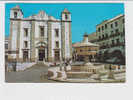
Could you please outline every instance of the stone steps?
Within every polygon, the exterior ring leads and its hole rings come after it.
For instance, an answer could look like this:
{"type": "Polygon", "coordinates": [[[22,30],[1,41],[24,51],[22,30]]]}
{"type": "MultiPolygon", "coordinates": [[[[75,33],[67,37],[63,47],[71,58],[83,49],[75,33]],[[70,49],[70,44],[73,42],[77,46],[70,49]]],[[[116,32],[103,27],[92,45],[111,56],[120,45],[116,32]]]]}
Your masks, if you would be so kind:
{"type": "Polygon", "coordinates": [[[42,66],[46,67],[47,66],[48,67],[47,63],[46,65],[45,62],[39,61],[34,65],[37,66],[42,66]]]}

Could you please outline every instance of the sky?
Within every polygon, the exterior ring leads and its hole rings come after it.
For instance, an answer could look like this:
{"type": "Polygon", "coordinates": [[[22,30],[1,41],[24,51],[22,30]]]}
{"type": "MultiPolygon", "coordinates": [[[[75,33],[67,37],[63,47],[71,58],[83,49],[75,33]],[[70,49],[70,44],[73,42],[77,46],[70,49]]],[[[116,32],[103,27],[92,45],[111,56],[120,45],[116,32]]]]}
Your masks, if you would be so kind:
{"type": "Polygon", "coordinates": [[[61,17],[61,12],[66,8],[71,12],[72,20],[72,42],[78,42],[82,40],[83,38],[84,33],[86,32],[89,34],[96,31],[96,25],[101,23],[101,22],[105,20],[110,19],[120,14],[124,14],[124,4],[122,3],[61,3],[59,4],[55,3],[51,4],[47,3],[48,4],[44,3],[7,3],[5,7],[5,36],[9,36],[10,32],[10,9],[16,6],[17,5],[19,5],[23,12],[24,16],[25,17],[26,17],[30,16],[34,14],[39,14],[37,13],[41,10],[44,10],[47,14],[53,16],[58,19],[62,18],[61,17]]]}

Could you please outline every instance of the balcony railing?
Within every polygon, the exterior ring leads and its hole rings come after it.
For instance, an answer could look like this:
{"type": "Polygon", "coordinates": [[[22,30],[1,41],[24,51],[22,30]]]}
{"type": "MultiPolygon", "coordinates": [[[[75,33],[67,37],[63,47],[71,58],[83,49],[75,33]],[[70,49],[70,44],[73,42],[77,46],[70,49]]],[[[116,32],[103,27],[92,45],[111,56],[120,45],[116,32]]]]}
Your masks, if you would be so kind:
{"type": "Polygon", "coordinates": [[[115,47],[120,46],[124,46],[126,44],[123,42],[119,43],[113,44],[108,45],[100,46],[100,49],[105,49],[115,47]]]}
{"type": "Polygon", "coordinates": [[[114,37],[119,36],[122,34],[119,32],[113,34],[112,35],[111,33],[110,38],[114,37]]]}
{"type": "Polygon", "coordinates": [[[100,46],[100,49],[103,49],[110,48],[109,45],[103,45],[105,46],[100,46]]]}
{"type": "Polygon", "coordinates": [[[110,47],[122,46],[126,45],[125,44],[124,42],[118,42],[120,43],[112,44],[111,43],[110,47]]]}
{"type": "Polygon", "coordinates": [[[102,37],[104,38],[97,39],[97,43],[98,42],[109,39],[110,38],[116,37],[117,36],[121,36],[119,35],[124,36],[125,33],[121,32],[117,32],[117,33],[112,34],[108,36],[102,37]]]}

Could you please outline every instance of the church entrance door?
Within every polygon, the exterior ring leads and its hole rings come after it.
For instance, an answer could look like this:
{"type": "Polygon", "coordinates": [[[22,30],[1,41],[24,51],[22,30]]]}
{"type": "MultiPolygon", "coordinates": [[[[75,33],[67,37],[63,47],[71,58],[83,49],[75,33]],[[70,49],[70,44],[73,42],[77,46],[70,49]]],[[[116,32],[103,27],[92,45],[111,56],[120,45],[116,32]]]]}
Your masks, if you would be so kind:
{"type": "Polygon", "coordinates": [[[39,60],[39,61],[43,61],[45,57],[45,50],[43,49],[39,49],[39,54],[38,52],[39,60]]]}

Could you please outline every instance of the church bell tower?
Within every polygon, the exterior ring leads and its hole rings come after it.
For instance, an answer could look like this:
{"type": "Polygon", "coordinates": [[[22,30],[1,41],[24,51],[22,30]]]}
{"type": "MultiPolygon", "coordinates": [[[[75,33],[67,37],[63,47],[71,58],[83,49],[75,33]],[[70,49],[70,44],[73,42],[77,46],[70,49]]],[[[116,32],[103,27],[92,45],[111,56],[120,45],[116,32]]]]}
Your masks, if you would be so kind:
{"type": "Polygon", "coordinates": [[[71,32],[71,13],[65,8],[62,13],[61,16],[62,14],[61,23],[61,28],[62,42],[62,58],[65,60],[73,58],[72,57],[72,47],[71,32]]]}

